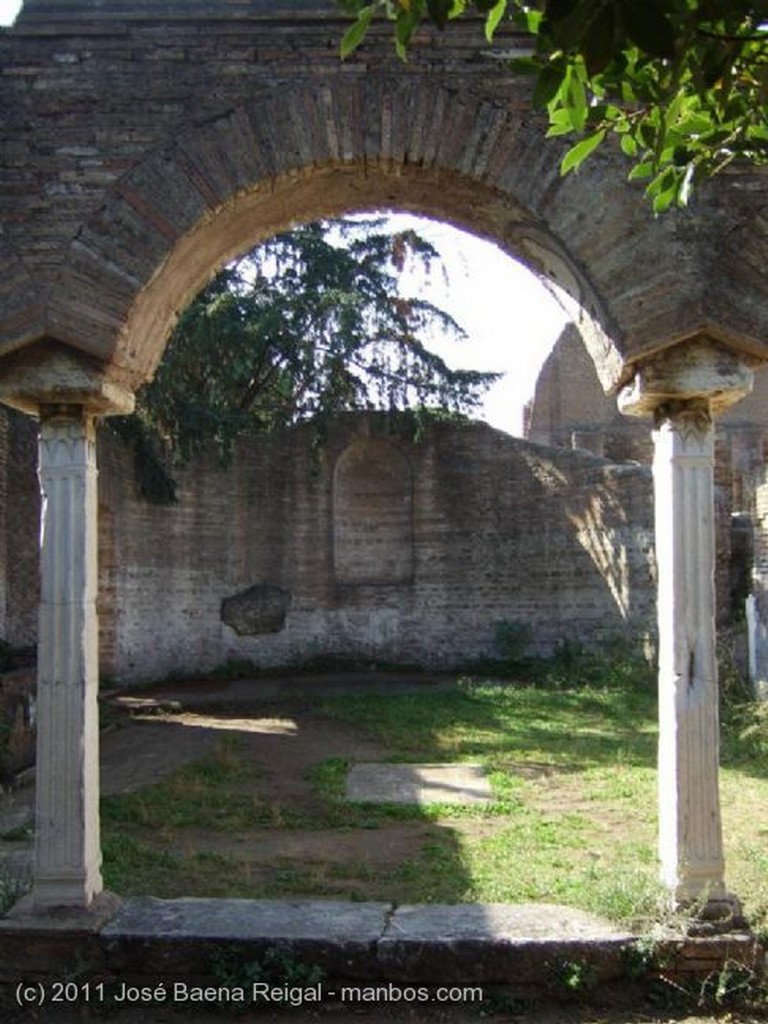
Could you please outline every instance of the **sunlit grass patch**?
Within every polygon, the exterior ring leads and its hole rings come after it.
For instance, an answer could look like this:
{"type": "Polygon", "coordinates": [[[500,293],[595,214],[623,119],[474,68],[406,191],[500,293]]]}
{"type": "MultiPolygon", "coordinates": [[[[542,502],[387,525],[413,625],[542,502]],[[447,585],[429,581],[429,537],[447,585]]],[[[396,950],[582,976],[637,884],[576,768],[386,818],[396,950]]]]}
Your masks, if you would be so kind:
{"type": "Polygon", "coordinates": [[[441,694],[331,698],[322,701],[323,713],[367,729],[388,745],[393,761],[429,761],[513,759],[561,764],[600,763],[617,759],[646,765],[655,759],[655,697],[653,691],[590,689],[560,692],[533,687],[473,686],[441,694]]]}
{"type": "MultiPolygon", "coordinates": [[[[343,796],[352,758],[342,751],[309,767],[301,800],[273,796],[262,767],[234,741],[146,789],[104,799],[105,862],[109,887],[124,893],[258,897],[307,897],[406,902],[556,902],[595,912],[623,922],[646,922],[656,916],[662,895],[657,881],[656,703],[653,688],[584,686],[574,690],[471,684],[450,692],[318,699],[311,714],[344,721],[384,747],[384,760],[409,763],[472,762],[486,767],[494,798],[487,806],[351,804],[343,796]],[[353,850],[330,858],[302,851],[299,832],[336,844],[333,834],[376,833],[375,846],[385,847],[398,828],[410,837],[399,860],[356,857],[353,850]],[[291,834],[272,859],[254,857],[253,850],[282,831],[291,834]]],[[[729,734],[725,747],[729,759],[722,776],[728,885],[742,897],[755,924],[768,924],[768,825],[759,810],[768,806],[768,781],[763,767],[729,734]]],[[[322,728],[322,719],[313,718],[311,728],[322,728]]]]}

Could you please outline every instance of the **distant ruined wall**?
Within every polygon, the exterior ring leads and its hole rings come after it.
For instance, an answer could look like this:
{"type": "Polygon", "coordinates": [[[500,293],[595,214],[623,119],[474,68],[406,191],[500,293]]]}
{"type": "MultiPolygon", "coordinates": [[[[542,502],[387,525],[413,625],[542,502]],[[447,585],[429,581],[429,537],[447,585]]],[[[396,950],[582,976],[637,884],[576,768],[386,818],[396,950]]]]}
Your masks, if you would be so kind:
{"type": "MultiPolygon", "coordinates": [[[[526,408],[524,433],[526,438],[537,443],[587,447],[598,450],[616,461],[628,460],[651,461],[653,452],[650,422],[623,416],[618,410],[615,396],[605,394],[597,378],[593,363],[575,326],[569,323],[564,329],[544,364],[537,380],[535,391],[526,408]]],[[[763,460],[763,448],[768,436],[768,372],[756,371],[754,390],[717,419],[718,440],[725,446],[722,451],[739,476],[753,474],[763,460]]],[[[754,489],[754,481],[745,485],[754,489]]]]}
{"type": "MultiPolygon", "coordinates": [[[[593,364],[575,327],[568,324],[542,367],[533,396],[526,408],[525,435],[531,440],[545,444],[588,449],[616,461],[634,461],[650,465],[653,458],[652,423],[620,415],[614,396],[606,395],[598,382],[593,364]]],[[[737,529],[742,529],[743,515],[757,525],[756,488],[760,487],[768,439],[768,374],[757,372],[753,392],[717,419],[715,449],[716,578],[718,623],[723,625],[742,613],[743,585],[733,594],[733,578],[749,575],[749,567],[733,564],[732,517],[741,514],[737,529]]],[[[742,547],[737,545],[736,557],[742,558],[742,547]]]]}
{"type": "Polygon", "coordinates": [[[444,667],[494,652],[494,623],[517,619],[533,625],[539,650],[546,651],[565,637],[590,643],[621,633],[645,636],[653,631],[655,593],[650,480],[647,468],[613,465],[585,453],[540,448],[480,424],[464,427],[434,425],[419,442],[381,417],[347,417],[337,425],[318,457],[313,454],[306,428],[241,442],[231,467],[223,470],[212,458],[178,473],[179,505],[156,507],[137,499],[130,454],[103,434],[100,439],[100,502],[112,534],[100,540],[113,554],[102,562],[102,632],[108,637],[109,673],[125,683],[161,676],[171,671],[203,671],[232,659],[249,659],[262,666],[296,663],[320,655],[444,667]]]}
{"type": "MultiPolygon", "coordinates": [[[[646,467],[614,464],[585,452],[536,446],[482,425],[433,424],[418,442],[402,420],[373,415],[341,418],[317,454],[307,427],[242,441],[226,470],[211,456],[177,473],[179,504],[159,507],[140,499],[134,478],[132,453],[103,430],[99,436],[99,603],[101,675],[129,684],[171,673],[206,671],[231,659],[248,659],[261,666],[295,664],[319,656],[446,667],[494,653],[494,625],[501,620],[529,622],[539,651],[546,652],[564,638],[594,644],[618,634],[646,637],[654,632],[655,588],[650,474],[646,467]]],[[[8,480],[0,520],[0,553],[7,551],[5,637],[18,647],[35,642],[37,625],[39,500],[35,463],[36,424],[22,417],[9,414],[0,439],[0,481],[8,480]]]]}

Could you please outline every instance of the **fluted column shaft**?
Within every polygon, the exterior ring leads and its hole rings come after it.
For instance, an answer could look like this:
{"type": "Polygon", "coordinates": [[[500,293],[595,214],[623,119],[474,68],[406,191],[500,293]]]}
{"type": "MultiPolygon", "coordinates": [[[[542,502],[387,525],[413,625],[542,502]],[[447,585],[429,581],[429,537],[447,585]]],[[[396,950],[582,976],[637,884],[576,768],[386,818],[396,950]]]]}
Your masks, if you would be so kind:
{"type": "Polygon", "coordinates": [[[102,889],[99,825],[98,663],[97,590],[97,479],[94,421],[80,405],[42,406],[39,448],[39,475],[42,494],[41,595],[39,630],[36,843],[33,896],[35,910],[64,905],[87,907],[102,889]]]}
{"type": "Polygon", "coordinates": [[[715,639],[714,433],[707,402],[691,400],[659,407],[654,440],[655,527],[658,574],[659,667],[659,840],[661,876],[677,904],[703,899],[707,902],[725,899],[723,849],[718,782],[719,760],[718,690],[715,639]]]}
{"type": "Polygon", "coordinates": [[[751,391],[754,374],[739,353],[702,331],[660,349],[636,366],[631,380],[618,394],[619,409],[627,415],[654,418],[654,492],[658,595],[659,655],[659,845],[661,877],[675,906],[687,907],[727,928],[739,915],[738,900],[726,892],[719,793],[719,703],[716,655],[715,602],[714,451],[713,419],[751,391]]]}

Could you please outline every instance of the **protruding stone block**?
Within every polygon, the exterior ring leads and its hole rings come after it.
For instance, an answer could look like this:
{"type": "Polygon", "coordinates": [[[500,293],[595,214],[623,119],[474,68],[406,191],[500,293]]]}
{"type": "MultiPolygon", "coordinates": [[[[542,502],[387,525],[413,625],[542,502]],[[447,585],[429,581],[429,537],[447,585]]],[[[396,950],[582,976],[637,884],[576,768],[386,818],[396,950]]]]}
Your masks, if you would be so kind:
{"type": "Polygon", "coordinates": [[[740,356],[723,345],[705,336],[687,340],[661,352],[639,365],[632,381],[619,392],[618,403],[620,411],[628,416],[655,417],[661,408],[669,403],[705,399],[711,414],[719,414],[751,392],[753,384],[753,373],[740,356]]]}
{"type": "Polygon", "coordinates": [[[291,605],[291,593],[278,586],[269,584],[257,584],[221,602],[221,620],[242,636],[276,633],[285,627],[287,613],[291,605]]]}
{"type": "Polygon", "coordinates": [[[116,369],[112,367],[110,377],[99,362],[57,341],[46,339],[8,356],[0,362],[0,402],[35,416],[40,415],[41,408],[59,405],[86,409],[92,415],[128,414],[134,410],[135,397],[129,385],[115,378],[116,369]]]}

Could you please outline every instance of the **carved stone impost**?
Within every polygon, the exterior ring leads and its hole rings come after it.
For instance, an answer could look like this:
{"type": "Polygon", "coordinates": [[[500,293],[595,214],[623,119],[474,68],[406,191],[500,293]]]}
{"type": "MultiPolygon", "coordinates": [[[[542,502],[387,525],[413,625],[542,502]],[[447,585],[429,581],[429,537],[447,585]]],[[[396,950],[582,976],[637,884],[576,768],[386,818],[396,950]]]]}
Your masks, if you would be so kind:
{"type": "Polygon", "coordinates": [[[753,373],[740,356],[720,343],[702,336],[679,343],[653,356],[637,367],[633,379],[618,393],[618,405],[621,412],[627,415],[654,418],[658,425],[659,418],[681,410],[681,403],[698,402],[701,409],[709,415],[718,415],[751,391],[753,384],[753,373]]]}
{"type": "Polygon", "coordinates": [[[66,345],[51,339],[43,339],[14,352],[0,360],[0,402],[39,418],[42,408],[52,409],[57,406],[70,408],[80,406],[87,415],[98,416],[130,414],[134,407],[134,382],[124,379],[117,368],[103,364],[66,345]]]}

